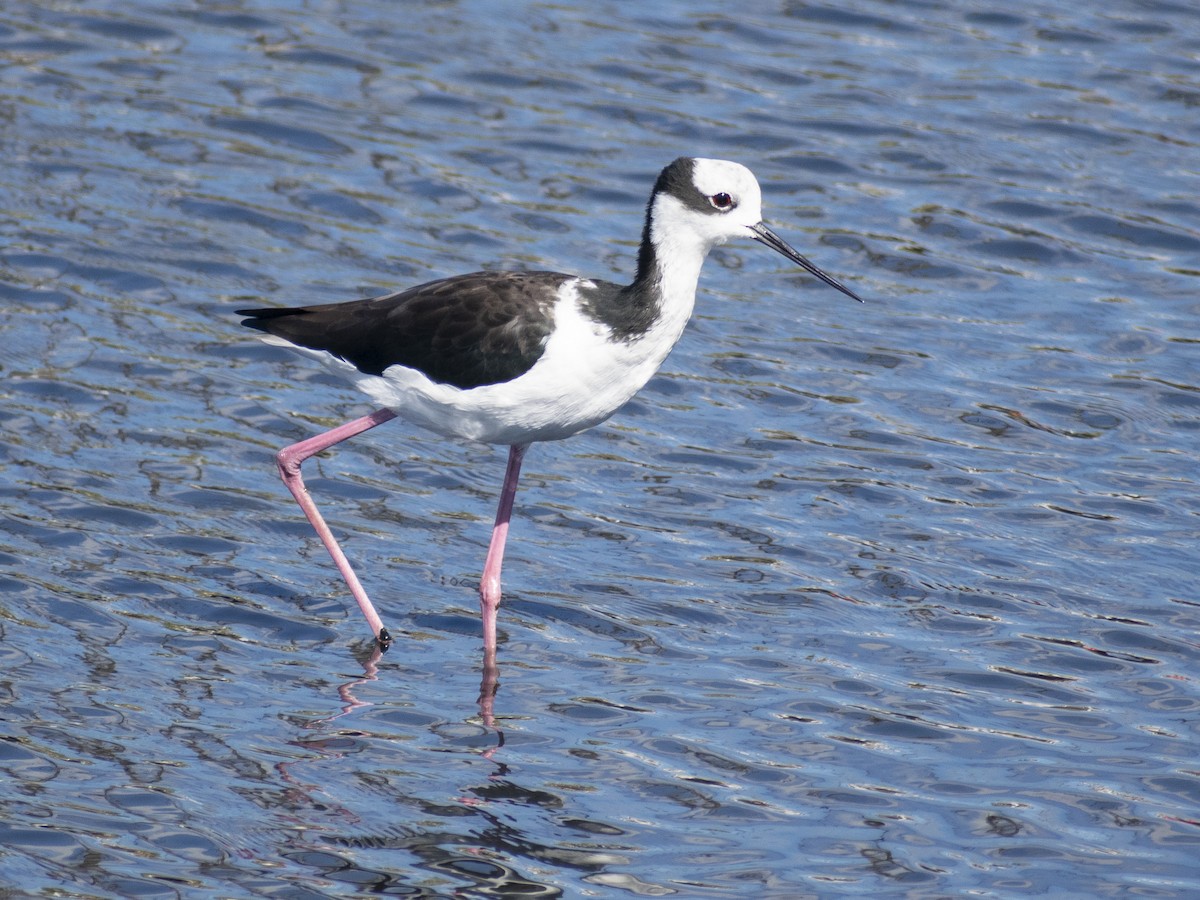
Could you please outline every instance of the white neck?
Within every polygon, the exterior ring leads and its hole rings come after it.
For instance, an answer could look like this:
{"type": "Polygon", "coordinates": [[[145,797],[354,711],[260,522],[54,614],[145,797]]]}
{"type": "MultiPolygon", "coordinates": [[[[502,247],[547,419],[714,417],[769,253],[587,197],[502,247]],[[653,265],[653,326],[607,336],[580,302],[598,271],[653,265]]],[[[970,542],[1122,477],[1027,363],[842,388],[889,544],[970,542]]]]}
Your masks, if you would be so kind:
{"type": "Polygon", "coordinates": [[[663,359],[680,336],[694,308],[695,294],[702,266],[710,250],[718,241],[698,233],[693,227],[686,227],[688,213],[676,198],[661,193],[655,200],[651,215],[650,241],[654,249],[659,279],[658,287],[661,292],[660,320],[652,330],[656,335],[655,340],[666,342],[663,359]]]}

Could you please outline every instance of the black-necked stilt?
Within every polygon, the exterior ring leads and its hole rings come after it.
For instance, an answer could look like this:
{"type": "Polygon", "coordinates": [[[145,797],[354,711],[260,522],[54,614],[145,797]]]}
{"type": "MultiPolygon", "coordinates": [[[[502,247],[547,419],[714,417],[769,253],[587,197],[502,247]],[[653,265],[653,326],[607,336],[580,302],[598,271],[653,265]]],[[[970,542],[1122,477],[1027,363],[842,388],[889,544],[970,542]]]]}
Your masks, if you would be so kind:
{"type": "Polygon", "coordinates": [[[353,570],[305,488],[300,471],[304,459],[398,416],[441,434],[510,446],[507,469],[480,587],[485,647],[494,653],[502,557],[523,456],[531,442],[568,438],[609,418],[655,374],[679,338],[691,314],[701,266],[711,248],[731,238],[748,237],[778,251],[826,283],[856,299],[862,299],[800,255],[761,222],[761,190],[753,174],[741,164],[719,160],[680,157],[661,171],[648,202],[635,280],[628,286],[551,272],[481,272],[442,279],[378,298],[309,307],[240,310],[244,325],[266,333],[265,341],[310,355],[355,384],[381,407],[376,412],[281,450],[276,459],[282,478],[327,548],[382,646],[392,640],[353,570]]]}

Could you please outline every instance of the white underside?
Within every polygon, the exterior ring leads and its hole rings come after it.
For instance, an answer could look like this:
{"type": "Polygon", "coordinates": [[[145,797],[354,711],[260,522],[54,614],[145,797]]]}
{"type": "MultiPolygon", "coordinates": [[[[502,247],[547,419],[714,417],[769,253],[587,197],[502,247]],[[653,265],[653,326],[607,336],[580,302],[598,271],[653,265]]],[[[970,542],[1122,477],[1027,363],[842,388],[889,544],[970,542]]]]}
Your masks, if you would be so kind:
{"type": "Polygon", "coordinates": [[[284,346],[318,359],[331,371],[351,381],[380,407],[387,407],[403,419],[446,436],[509,445],[563,439],[607,420],[655,374],[680,336],[692,311],[701,253],[689,280],[663,279],[677,289],[664,295],[660,317],[649,331],[632,341],[614,341],[608,329],[581,312],[577,287],[583,282],[574,279],[563,284],[553,314],[553,330],[541,358],[530,370],[512,381],[465,390],[432,381],[420,372],[396,364],[379,376],[363,374],[349,363],[325,351],[305,349],[278,338],[265,338],[266,342],[284,346]]]}

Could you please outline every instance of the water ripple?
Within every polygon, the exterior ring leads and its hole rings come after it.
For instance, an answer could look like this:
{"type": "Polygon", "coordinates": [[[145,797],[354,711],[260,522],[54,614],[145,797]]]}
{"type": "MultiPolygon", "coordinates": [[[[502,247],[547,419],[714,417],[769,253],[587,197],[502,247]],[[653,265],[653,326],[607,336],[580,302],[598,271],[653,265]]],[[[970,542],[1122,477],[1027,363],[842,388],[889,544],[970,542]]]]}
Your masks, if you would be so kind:
{"type": "Polygon", "coordinates": [[[369,0],[339,11],[265,3],[252,10],[29,6],[3,16],[1,325],[0,586],[4,883],[28,894],[357,896],[364,892],[786,896],[854,892],[1106,894],[1196,892],[1200,603],[1194,586],[1197,278],[1200,273],[1200,208],[1194,198],[1196,12],[1190,8],[938,10],[789,3],[774,11],[673,3],[634,10],[435,3],[405,13],[369,0]],[[343,300],[477,267],[553,268],[626,278],[653,173],[681,152],[743,159],[759,174],[772,227],[868,299],[851,305],[747,244],[720,247],[706,268],[694,323],[659,377],[611,422],[574,441],[532,450],[508,559],[498,685],[478,658],[477,589],[503,454],[393,427],[315,461],[308,481],[399,640],[386,657],[374,656],[343,585],[270,469],[273,450],[363,411],[350,389],[283,352],[242,338],[232,311],[242,306],[343,300]]]}

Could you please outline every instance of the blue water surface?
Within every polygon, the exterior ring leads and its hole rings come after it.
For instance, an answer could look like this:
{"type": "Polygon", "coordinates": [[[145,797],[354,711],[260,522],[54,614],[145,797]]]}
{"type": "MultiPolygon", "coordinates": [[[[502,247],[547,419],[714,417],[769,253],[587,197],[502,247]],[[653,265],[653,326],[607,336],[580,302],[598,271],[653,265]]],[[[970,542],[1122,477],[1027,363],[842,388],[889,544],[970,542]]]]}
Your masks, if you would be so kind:
{"type": "Polygon", "coordinates": [[[0,822],[0,887],[16,896],[98,897],[601,896],[1185,896],[1200,893],[1200,605],[1196,552],[1200,521],[1200,8],[1184,2],[1046,3],[602,3],[66,2],[0,9],[0,822]],[[496,698],[481,708],[482,659],[476,591],[504,462],[503,449],[442,440],[392,422],[307,465],[308,482],[397,640],[382,658],[327,555],[273,472],[276,449],[370,410],[353,388],[239,328],[235,308],[349,300],[476,268],[547,268],[619,280],[630,277],[647,194],[660,167],[682,154],[738,159],[758,174],[771,227],[867,299],[861,307],[748,241],[719,248],[706,266],[694,321],[658,378],[606,425],[529,453],[506,562],[496,698]]]}

